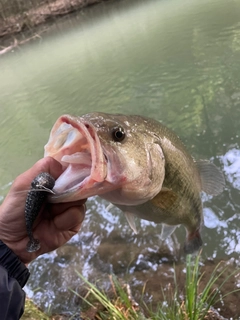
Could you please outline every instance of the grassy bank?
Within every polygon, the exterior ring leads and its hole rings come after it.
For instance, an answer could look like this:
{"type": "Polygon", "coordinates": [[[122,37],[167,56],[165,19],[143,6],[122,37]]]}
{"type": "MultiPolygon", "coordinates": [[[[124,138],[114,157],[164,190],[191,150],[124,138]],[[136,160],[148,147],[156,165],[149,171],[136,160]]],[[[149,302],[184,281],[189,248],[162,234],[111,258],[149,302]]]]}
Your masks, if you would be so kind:
{"type": "Polygon", "coordinates": [[[24,314],[21,318],[21,320],[33,320],[31,319],[38,320],[51,320],[50,318],[34,305],[34,304],[31,300],[27,299],[26,298],[25,306],[25,310],[24,314]]]}
{"type": "MultiPolygon", "coordinates": [[[[240,270],[236,268],[233,272],[229,272],[228,264],[222,262],[215,267],[207,280],[203,278],[207,275],[201,270],[200,255],[196,257],[187,256],[186,263],[183,273],[185,278],[185,286],[181,289],[175,274],[173,285],[170,284],[168,288],[163,288],[159,283],[159,288],[163,293],[163,301],[159,301],[158,306],[152,307],[149,301],[144,300],[144,292],[145,288],[142,289],[142,297],[137,303],[134,299],[129,284],[118,280],[114,275],[110,276],[110,281],[112,285],[112,289],[106,293],[102,291],[95,285],[84,279],[82,275],[78,273],[78,275],[84,282],[88,293],[84,297],[73,291],[83,302],[80,315],[82,320],[166,320],[226,320],[220,309],[219,313],[217,310],[226,297],[240,292],[240,289],[235,289],[228,291],[224,288],[225,284],[233,279],[239,278],[240,270]]],[[[42,313],[28,300],[25,309],[24,320],[31,319],[36,320],[40,319],[45,320],[69,319],[61,315],[49,316],[42,313]]],[[[231,319],[239,319],[239,314],[231,319]]],[[[161,279],[156,279],[157,282],[161,283],[161,279]]]]}
{"type": "MultiPolygon", "coordinates": [[[[226,319],[218,313],[214,307],[224,300],[225,297],[239,291],[240,289],[234,290],[226,293],[223,289],[224,286],[231,278],[236,276],[240,271],[236,270],[229,274],[227,265],[224,268],[221,262],[216,266],[207,282],[202,287],[202,280],[205,274],[201,272],[200,261],[200,256],[193,258],[187,255],[185,273],[185,287],[184,291],[180,290],[176,277],[174,280],[174,287],[168,288],[158,288],[164,292],[164,301],[159,301],[158,306],[154,309],[142,299],[138,304],[134,299],[131,293],[129,284],[120,285],[120,282],[113,276],[111,277],[112,289],[111,297],[110,295],[101,291],[97,287],[86,280],[79,274],[84,281],[88,289],[88,294],[84,297],[80,297],[85,301],[86,309],[81,315],[82,319],[87,319],[91,320],[98,319],[127,320],[188,320],[212,320],[210,319],[221,320],[226,319]],[[224,277],[224,280],[219,280],[224,277]]],[[[160,282],[161,279],[155,280],[160,282]]]]}

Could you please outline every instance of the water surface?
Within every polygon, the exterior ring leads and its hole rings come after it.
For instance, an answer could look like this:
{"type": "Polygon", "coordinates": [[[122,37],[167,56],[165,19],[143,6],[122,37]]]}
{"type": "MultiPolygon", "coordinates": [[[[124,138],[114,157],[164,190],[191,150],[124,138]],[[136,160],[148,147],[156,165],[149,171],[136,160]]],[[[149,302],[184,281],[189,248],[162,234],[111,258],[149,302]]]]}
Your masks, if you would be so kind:
{"type": "MultiPolygon", "coordinates": [[[[240,151],[239,147],[240,119],[240,0],[201,0],[135,1],[106,2],[63,20],[42,38],[0,58],[0,134],[0,176],[1,198],[5,195],[12,180],[19,174],[28,168],[43,155],[43,146],[47,141],[51,127],[58,117],[65,113],[79,115],[93,111],[146,115],[159,120],[177,132],[195,158],[211,160],[224,171],[227,183],[224,193],[214,198],[203,195],[205,221],[203,259],[234,259],[238,264],[240,249],[240,151]]],[[[134,235],[120,211],[116,209],[106,211],[107,203],[95,197],[87,203],[89,210],[81,231],[69,244],[53,253],[45,255],[31,264],[32,275],[28,287],[29,294],[38,287],[43,288],[34,295],[35,300],[47,309],[51,306],[52,310],[60,312],[74,311],[79,302],[67,288],[77,288],[81,283],[73,270],[78,270],[91,280],[102,279],[102,287],[108,287],[107,274],[113,272],[122,277],[130,277],[135,287],[163,270],[171,275],[173,262],[182,260],[181,248],[186,232],[181,227],[164,245],[159,240],[160,226],[144,221],[138,222],[139,235],[134,235]]]]}

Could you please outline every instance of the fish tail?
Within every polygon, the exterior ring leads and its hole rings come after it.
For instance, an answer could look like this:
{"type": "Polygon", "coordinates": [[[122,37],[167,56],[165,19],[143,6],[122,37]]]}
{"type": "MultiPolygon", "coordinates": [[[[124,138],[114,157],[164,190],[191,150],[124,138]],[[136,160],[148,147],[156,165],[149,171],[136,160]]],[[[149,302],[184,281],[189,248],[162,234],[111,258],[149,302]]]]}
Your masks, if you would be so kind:
{"type": "Polygon", "coordinates": [[[184,251],[186,254],[190,254],[194,253],[194,252],[199,250],[203,243],[201,237],[199,230],[197,230],[191,233],[188,233],[188,235],[186,241],[184,245],[184,251]]]}
{"type": "Polygon", "coordinates": [[[40,247],[40,243],[39,240],[32,238],[31,238],[27,245],[27,249],[26,247],[27,252],[34,252],[40,249],[41,245],[40,247]]]}

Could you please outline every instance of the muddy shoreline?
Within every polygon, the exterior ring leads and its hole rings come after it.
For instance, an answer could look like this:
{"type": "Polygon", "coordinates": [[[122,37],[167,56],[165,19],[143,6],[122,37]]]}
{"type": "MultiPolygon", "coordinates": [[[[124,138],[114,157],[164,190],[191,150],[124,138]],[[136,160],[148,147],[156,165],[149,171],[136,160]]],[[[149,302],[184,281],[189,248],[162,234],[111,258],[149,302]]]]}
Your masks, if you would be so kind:
{"type": "Polygon", "coordinates": [[[4,54],[21,45],[31,40],[37,39],[41,38],[41,34],[47,31],[49,25],[55,22],[59,18],[75,12],[89,6],[95,5],[106,0],[54,0],[56,1],[47,0],[39,1],[41,2],[35,4],[31,2],[30,5],[26,6],[12,12],[4,12],[4,3],[0,2],[0,55],[4,54]]]}

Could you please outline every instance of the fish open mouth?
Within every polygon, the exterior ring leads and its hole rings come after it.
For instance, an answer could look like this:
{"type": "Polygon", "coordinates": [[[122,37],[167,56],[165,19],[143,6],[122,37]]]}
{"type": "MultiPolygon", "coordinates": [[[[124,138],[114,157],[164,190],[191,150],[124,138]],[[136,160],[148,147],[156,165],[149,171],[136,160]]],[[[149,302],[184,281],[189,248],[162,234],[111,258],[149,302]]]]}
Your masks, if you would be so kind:
{"type": "Polygon", "coordinates": [[[62,164],[64,171],[56,181],[54,189],[55,195],[51,195],[49,200],[52,202],[61,202],[79,200],[97,194],[94,190],[100,184],[104,181],[107,175],[107,157],[103,152],[100,141],[95,128],[91,123],[80,117],[73,117],[69,115],[63,115],[56,122],[52,129],[48,143],[45,146],[45,152],[44,156],[50,156],[54,158],[62,164]]]}

